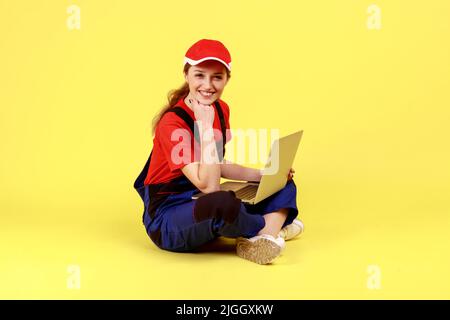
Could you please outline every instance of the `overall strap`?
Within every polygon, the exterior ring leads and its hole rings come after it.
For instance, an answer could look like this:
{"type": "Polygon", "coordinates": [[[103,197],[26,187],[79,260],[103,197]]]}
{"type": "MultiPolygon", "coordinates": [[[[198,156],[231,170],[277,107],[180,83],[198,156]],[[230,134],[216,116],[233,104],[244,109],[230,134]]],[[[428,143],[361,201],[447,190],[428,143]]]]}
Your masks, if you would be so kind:
{"type": "Polygon", "coordinates": [[[223,142],[223,147],[225,147],[226,137],[226,128],[224,116],[222,109],[218,101],[216,100],[214,103],[214,105],[219,117],[221,127],[223,142]]]}
{"type": "Polygon", "coordinates": [[[183,119],[190,129],[194,135],[195,140],[200,143],[200,139],[198,135],[199,131],[197,125],[192,118],[183,108],[179,106],[175,106],[167,111],[168,112],[173,112],[178,115],[181,119],[183,119]]]}
{"type": "Polygon", "coordinates": [[[217,148],[217,152],[218,150],[220,156],[219,157],[221,162],[224,158],[225,154],[226,132],[226,128],[224,116],[222,109],[218,101],[216,100],[214,103],[215,109],[219,117],[221,127],[222,135],[222,142],[221,140],[222,146],[222,150],[219,151],[219,148],[217,148]],[[221,155],[220,152],[220,151],[222,151],[221,155]]]}

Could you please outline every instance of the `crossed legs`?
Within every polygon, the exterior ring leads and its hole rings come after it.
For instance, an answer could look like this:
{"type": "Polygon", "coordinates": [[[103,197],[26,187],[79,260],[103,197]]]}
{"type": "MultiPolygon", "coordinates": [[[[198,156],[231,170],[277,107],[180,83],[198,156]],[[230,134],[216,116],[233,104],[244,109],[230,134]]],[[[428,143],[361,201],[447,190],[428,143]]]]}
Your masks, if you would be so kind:
{"type": "Polygon", "coordinates": [[[283,226],[283,225],[287,218],[288,214],[288,210],[284,208],[277,211],[269,213],[264,215],[265,224],[264,228],[259,231],[257,235],[267,234],[272,236],[276,238],[278,235],[283,226]]]}

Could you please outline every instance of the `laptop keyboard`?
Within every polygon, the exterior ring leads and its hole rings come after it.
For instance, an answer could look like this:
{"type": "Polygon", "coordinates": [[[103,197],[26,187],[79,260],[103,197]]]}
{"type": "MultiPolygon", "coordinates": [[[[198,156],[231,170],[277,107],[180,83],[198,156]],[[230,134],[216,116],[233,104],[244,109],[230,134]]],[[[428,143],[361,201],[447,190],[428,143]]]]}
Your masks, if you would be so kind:
{"type": "Polygon", "coordinates": [[[256,190],[257,192],[258,186],[256,185],[248,185],[243,188],[239,189],[240,190],[235,191],[236,197],[243,200],[249,200],[253,199],[256,195],[256,190]]]}

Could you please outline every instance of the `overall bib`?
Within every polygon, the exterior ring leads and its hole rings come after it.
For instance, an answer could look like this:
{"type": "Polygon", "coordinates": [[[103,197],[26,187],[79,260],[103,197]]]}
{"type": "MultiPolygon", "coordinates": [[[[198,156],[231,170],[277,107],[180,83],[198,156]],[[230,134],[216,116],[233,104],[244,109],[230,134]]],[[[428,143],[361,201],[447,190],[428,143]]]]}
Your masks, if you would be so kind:
{"type": "MultiPolygon", "coordinates": [[[[200,191],[183,175],[166,183],[143,185],[150,166],[152,151],[145,165],[135,182],[134,186],[144,203],[144,211],[142,217],[142,221],[151,240],[161,249],[178,252],[191,251],[220,236],[232,238],[243,237],[249,238],[255,236],[266,225],[263,215],[284,208],[288,208],[288,216],[283,226],[291,224],[298,214],[296,202],[296,186],[293,180],[288,181],[285,187],[273,195],[254,205],[242,203],[240,199],[236,198],[233,191],[219,191],[207,194],[195,200],[190,197],[200,191]]],[[[225,152],[226,130],[224,118],[220,104],[216,100],[214,107],[220,121],[222,133],[222,148],[218,148],[219,160],[223,160],[225,152]]],[[[181,107],[176,106],[166,111],[175,113],[186,122],[193,135],[199,131],[195,129],[196,124],[189,114],[181,107]]],[[[194,138],[199,142],[199,137],[195,134],[194,138]]]]}

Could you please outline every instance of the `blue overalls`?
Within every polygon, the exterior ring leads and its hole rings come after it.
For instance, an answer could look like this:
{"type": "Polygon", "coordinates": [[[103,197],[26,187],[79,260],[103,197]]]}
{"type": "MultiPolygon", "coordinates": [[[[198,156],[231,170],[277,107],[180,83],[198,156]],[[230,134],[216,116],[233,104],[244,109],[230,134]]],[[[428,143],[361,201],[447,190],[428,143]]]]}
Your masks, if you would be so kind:
{"type": "MultiPolygon", "coordinates": [[[[293,180],[288,181],[285,187],[273,195],[254,205],[242,203],[240,199],[236,198],[234,191],[219,191],[207,194],[195,200],[190,197],[200,191],[183,175],[167,183],[144,185],[151,159],[151,152],[146,164],[133,185],[144,202],[144,210],[142,220],[148,234],[152,241],[161,249],[178,252],[192,251],[204,244],[220,236],[232,238],[241,237],[249,238],[255,236],[265,225],[264,215],[284,208],[288,208],[288,216],[283,226],[291,224],[298,214],[296,202],[296,186],[293,180]]],[[[194,131],[195,122],[185,110],[180,107],[176,106],[166,112],[174,112],[186,122],[193,133],[198,131],[194,131]]],[[[216,101],[214,105],[220,120],[223,140],[225,141],[226,128],[220,104],[216,101]]],[[[220,160],[225,153],[225,147],[223,142],[223,148],[220,160]]],[[[195,136],[198,142],[199,137],[195,136]]]]}

